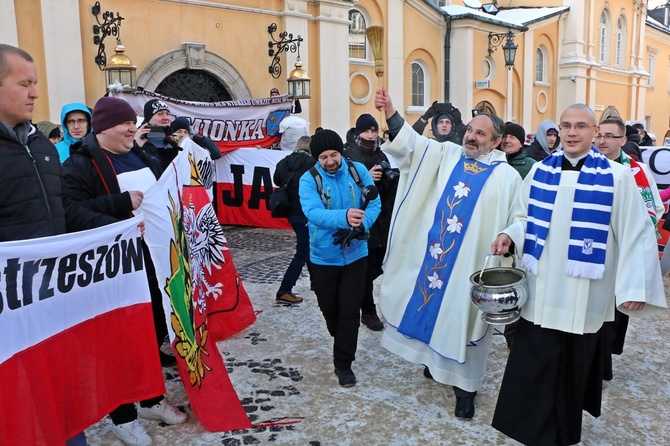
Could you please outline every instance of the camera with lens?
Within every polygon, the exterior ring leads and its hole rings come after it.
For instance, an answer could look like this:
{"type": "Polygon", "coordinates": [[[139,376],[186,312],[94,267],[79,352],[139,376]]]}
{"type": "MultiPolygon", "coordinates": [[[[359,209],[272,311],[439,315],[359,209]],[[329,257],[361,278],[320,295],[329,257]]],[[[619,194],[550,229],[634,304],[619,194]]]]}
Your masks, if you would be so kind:
{"type": "Polygon", "coordinates": [[[400,175],[398,170],[391,167],[389,163],[385,161],[380,161],[379,165],[382,169],[382,178],[389,181],[393,181],[397,180],[400,175]]]}
{"type": "Polygon", "coordinates": [[[148,125],[149,133],[145,135],[147,139],[162,140],[171,134],[169,126],[162,126],[148,125]]]}

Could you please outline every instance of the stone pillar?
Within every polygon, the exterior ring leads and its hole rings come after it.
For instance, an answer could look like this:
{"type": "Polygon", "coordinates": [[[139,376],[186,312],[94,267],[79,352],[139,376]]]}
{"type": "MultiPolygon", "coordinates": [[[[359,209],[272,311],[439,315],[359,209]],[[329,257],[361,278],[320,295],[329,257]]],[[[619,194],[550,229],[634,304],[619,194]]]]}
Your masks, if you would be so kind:
{"type": "MultiPolygon", "coordinates": [[[[77,0],[63,0],[56,2],[49,0],[41,0],[41,6],[44,42],[46,81],[48,88],[48,96],[50,120],[55,123],[60,123],[60,114],[62,106],[67,103],[78,102],[86,103],[83,66],[81,31],[82,27],[79,20],[79,8],[77,0]]],[[[105,40],[107,51],[107,56],[111,57],[114,53],[115,42],[112,37],[105,40]]],[[[104,95],[105,89],[101,81],[100,90],[100,96],[104,95]]],[[[91,31],[91,46],[93,36],[91,31]]],[[[93,107],[93,103],[87,105],[93,107]]],[[[87,26],[87,30],[92,29],[87,26]]]]}
{"type": "Polygon", "coordinates": [[[317,18],[319,34],[318,38],[320,59],[318,63],[318,79],[312,74],[312,86],[318,85],[318,89],[313,88],[312,104],[320,110],[320,123],[322,127],[331,129],[339,133],[343,138],[350,127],[349,86],[349,72],[348,31],[349,27],[348,12],[350,5],[345,2],[321,2],[319,14],[317,18]]]}
{"type": "Polygon", "coordinates": [[[18,33],[16,21],[16,13],[13,1],[0,1],[0,16],[2,19],[2,26],[0,26],[0,42],[18,47],[18,33]]]}

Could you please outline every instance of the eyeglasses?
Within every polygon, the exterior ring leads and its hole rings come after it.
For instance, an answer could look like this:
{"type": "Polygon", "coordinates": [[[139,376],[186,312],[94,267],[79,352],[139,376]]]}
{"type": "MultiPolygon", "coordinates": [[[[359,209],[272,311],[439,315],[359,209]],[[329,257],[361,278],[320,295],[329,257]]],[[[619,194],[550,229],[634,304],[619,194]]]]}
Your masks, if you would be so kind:
{"type": "Polygon", "coordinates": [[[596,126],[594,125],[589,125],[585,123],[578,123],[574,125],[573,125],[566,123],[561,123],[558,128],[562,131],[568,131],[573,128],[577,130],[578,131],[584,131],[590,128],[592,128],[596,126]]]}
{"type": "Polygon", "coordinates": [[[87,124],[88,121],[85,119],[68,119],[70,120],[66,120],[66,125],[72,125],[76,124],[83,125],[87,124]]]}
{"type": "Polygon", "coordinates": [[[595,138],[595,140],[603,139],[607,140],[618,139],[624,138],[624,136],[617,136],[613,134],[609,133],[605,133],[607,134],[597,134],[595,138]]]}

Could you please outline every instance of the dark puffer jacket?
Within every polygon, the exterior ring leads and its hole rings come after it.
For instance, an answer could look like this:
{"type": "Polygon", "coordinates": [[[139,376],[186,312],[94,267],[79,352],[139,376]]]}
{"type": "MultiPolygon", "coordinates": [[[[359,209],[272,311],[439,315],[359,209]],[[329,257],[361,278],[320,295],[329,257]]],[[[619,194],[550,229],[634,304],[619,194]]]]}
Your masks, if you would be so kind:
{"type": "MultiPolygon", "coordinates": [[[[368,241],[368,245],[369,249],[375,249],[386,248],[392,214],[399,178],[399,171],[396,169],[391,169],[387,168],[384,172],[380,181],[374,183],[379,191],[379,197],[381,201],[381,211],[377,219],[370,229],[370,237],[368,241]]],[[[378,139],[375,149],[370,151],[363,148],[354,142],[349,144],[344,150],[344,154],[349,160],[360,162],[369,170],[376,165],[381,165],[382,162],[388,163],[388,157],[379,149],[381,141],[378,139]]]]}
{"type": "MultiPolygon", "coordinates": [[[[100,147],[95,135],[91,133],[71,148],[71,155],[63,165],[63,202],[67,215],[67,225],[68,233],[103,226],[132,217],[132,203],[129,192],[121,192],[116,175],[110,159],[106,156],[100,147]]],[[[160,171],[158,161],[136,145],[133,150],[151,170],[158,179],[160,171]]]]}
{"type": "Polygon", "coordinates": [[[295,151],[284,158],[277,163],[273,177],[273,181],[278,188],[288,182],[286,190],[290,205],[288,215],[304,216],[300,202],[299,193],[299,181],[302,175],[317,163],[312,156],[304,151],[295,151]]]}
{"type": "Polygon", "coordinates": [[[60,161],[56,150],[52,143],[29,123],[19,125],[15,130],[28,133],[26,146],[19,142],[14,134],[3,125],[0,125],[0,204],[0,241],[29,239],[57,235],[65,233],[65,219],[61,196],[60,161]]]}

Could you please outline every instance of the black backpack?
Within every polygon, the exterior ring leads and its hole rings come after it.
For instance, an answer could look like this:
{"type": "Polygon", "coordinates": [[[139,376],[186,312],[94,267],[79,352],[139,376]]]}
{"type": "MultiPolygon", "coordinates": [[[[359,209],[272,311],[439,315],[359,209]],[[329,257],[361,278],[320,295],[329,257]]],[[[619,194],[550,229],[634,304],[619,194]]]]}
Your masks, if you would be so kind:
{"type": "Polygon", "coordinates": [[[282,218],[287,217],[290,209],[290,204],[287,192],[287,187],[296,172],[293,172],[284,183],[277,188],[273,190],[269,200],[270,211],[273,218],[282,218]]]}
{"type": "MultiPolygon", "coordinates": [[[[329,201],[330,197],[325,194],[323,190],[323,183],[321,175],[315,167],[311,167],[309,170],[310,174],[313,176],[316,183],[317,191],[321,197],[325,207],[329,210],[329,201]]],[[[347,158],[346,157],[348,169],[350,175],[361,190],[364,186],[361,179],[359,174],[354,165],[354,162],[347,158]]]]}

